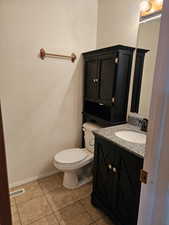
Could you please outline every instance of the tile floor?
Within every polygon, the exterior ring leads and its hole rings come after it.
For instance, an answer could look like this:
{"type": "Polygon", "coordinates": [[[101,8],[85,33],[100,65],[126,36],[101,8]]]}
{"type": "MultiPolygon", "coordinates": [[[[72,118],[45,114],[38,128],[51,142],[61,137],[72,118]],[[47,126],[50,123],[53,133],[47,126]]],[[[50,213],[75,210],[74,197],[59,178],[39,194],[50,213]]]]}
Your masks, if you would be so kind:
{"type": "Polygon", "coordinates": [[[13,225],[112,225],[112,222],[107,218],[97,209],[92,206],[90,202],[91,184],[87,184],[79,189],[73,190],[69,190],[65,189],[62,185],[62,174],[57,174],[41,180],[17,187],[17,189],[24,188],[26,192],[22,195],[15,197],[11,198],[11,208],[13,221],[13,225]]]}

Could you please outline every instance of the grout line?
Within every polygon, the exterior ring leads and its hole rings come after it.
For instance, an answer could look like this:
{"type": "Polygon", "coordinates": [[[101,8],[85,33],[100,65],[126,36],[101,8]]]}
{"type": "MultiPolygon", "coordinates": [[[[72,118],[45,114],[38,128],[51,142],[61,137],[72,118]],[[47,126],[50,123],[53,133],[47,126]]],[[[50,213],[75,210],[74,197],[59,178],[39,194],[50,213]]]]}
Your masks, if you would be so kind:
{"type": "Polygon", "coordinates": [[[84,199],[82,199],[80,200],[79,201],[79,202],[83,208],[86,213],[88,214],[92,221],[91,224],[94,224],[96,222],[92,217],[88,211],[85,206],[81,201],[82,200],[84,199]]]}
{"type": "MultiPolygon", "coordinates": [[[[19,196],[13,197],[15,200],[16,205],[25,204],[27,202],[40,197],[43,197],[43,192],[39,194],[40,195],[34,196],[29,198],[29,200],[24,201],[20,201],[16,199],[18,198],[19,200],[19,196]]],[[[25,191],[23,194],[23,195],[27,193],[28,192],[30,192],[26,190],[26,187],[25,189],[24,187],[25,191]]],[[[41,188],[39,184],[38,185],[38,186],[40,189],[41,191],[41,188]]],[[[23,187],[25,186],[23,185],[22,185],[23,187]]]]}
{"type": "Polygon", "coordinates": [[[41,186],[39,185],[41,190],[43,194],[43,196],[47,202],[48,205],[52,212],[54,213],[54,211],[49,201],[48,200],[47,196],[46,195],[43,191],[41,186]]]}
{"type": "Polygon", "coordinates": [[[18,202],[18,204],[15,197],[14,197],[17,209],[17,210],[19,217],[19,218],[21,225],[23,225],[20,214],[18,206],[21,204],[25,204],[29,201],[39,198],[43,198],[41,197],[45,198],[45,201],[46,199],[48,205],[51,210],[51,211],[52,212],[47,215],[41,217],[26,225],[30,225],[48,216],[53,215],[54,215],[54,210],[53,212],[52,208],[43,192],[41,187],[38,182],[38,185],[42,193],[42,194],[39,195],[31,198],[27,201],[22,202],[18,202]]]}
{"type": "Polygon", "coordinates": [[[59,225],[61,225],[61,224],[59,220],[56,215],[56,213],[54,213],[54,217],[55,217],[57,222],[58,222],[59,225]]]}
{"type": "MultiPolygon", "coordinates": [[[[41,194],[38,196],[33,197],[28,200],[30,201],[37,198],[43,197],[47,201],[47,205],[48,205],[51,211],[51,213],[50,214],[39,218],[28,224],[29,225],[30,225],[48,216],[53,215],[54,215],[55,218],[57,222],[61,225],[61,221],[58,218],[56,213],[60,211],[61,210],[63,210],[71,205],[76,204],[78,201],[83,208],[85,213],[86,212],[88,214],[91,219],[91,223],[87,225],[90,225],[95,224],[96,220],[95,222],[94,220],[91,216],[86,209],[86,207],[81,203],[81,199],[82,200],[86,198],[89,197],[90,193],[83,196],[76,200],[72,199],[72,201],[67,205],[63,207],[62,207],[56,211],[54,210],[47,197],[47,195],[51,193],[52,192],[56,191],[57,189],[61,189],[63,188],[64,193],[65,192],[68,190],[64,189],[63,186],[61,186],[57,187],[52,190],[48,192],[45,192],[41,186],[39,180],[37,180],[37,182],[42,194],[41,194]]],[[[17,208],[17,213],[18,211],[19,218],[21,225],[22,225],[21,217],[20,214],[18,206],[21,204],[25,204],[26,202],[27,201],[18,203],[17,202],[14,196],[15,203],[17,208]]],[[[70,194],[71,196],[71,192],[70,190],[70,194]]],[[[42,178],[41,180],[43,180],[42,178]]]]}
{"type": "MultiPolygon", "coordinates": [[[[46,177],[47,178],[37,180],[38,183],[40,187],[43,194],[46,195],[57,190],[58,189],[62,188],[63,187],[61,183],[61,186],[58,185],[58,187],[55,187],[55,188],[51,190],[46,192],[46,190],[45,192],[41,186],[41,184],[42,182],[43,184],[43,180],[44,180],[50,177],[54,176],[53,174],[52,176],[46,177]],[[40,180],[41,181],[42,181],[41,183],[40,180]]],[[[59,174],[55,174],[55,176],[57,175],[59,174]]],[[[59,177],[59,179],[60,179],[60,178],[59,177]]]]}
{"type": "Polygon", "coordinates": [[[36,219],[32,222],[25,225],[30,225],[34,223],[39,221],[40,220],[49,216],[54,215],[55,214],[51,213],[45,216],[39,217],[41,218],[36,219]]]}
{"type": "MultiPolygon", "coordinates": [[[[33,222],[27,224],[25,225],[30,225],[48,216],[53,215],[53,210],[52,212],[44,216],[40,217],[39,218],[34,220],[33,222]]],[[[17,205],[16,204],[17,211],[19,216],[20,224],[23,225],[20,214],[19,210],[17,205]]]]}
{"type": "MultiPolygon", "coordinates": [[[[50,208],[53,213],[52,216],[53,214],[55,218],[59,225],[61,225],[59,220],[58,219],[56,215],[56,213],[53,209],[53,208],[50,203],[46,195],[49,193],[47,193],[45,194],[44,192],[44,198],[45,198],[50,208]]],[[[40,186],[41,190],[43,189],[41,188],[40,186]]]]}
{"type": "Polygon", "coordinates": [[[20,224],[22,225],[22,222],[19,210],[18,205],[17,205],[15,197],[14,196],[15,201],[15,205],[16,205],[17,212],[19,219],[20,224]]]}
{"type": "Polygon", "coordinates": [[[28,202],[38,198],[42,198],[43,197],[43,193],[42,195],[37,195],[39,196],[32,197],[28,200],[22,202],[21,200],[21,202],[17,202],[17,201],[16,199],[16,204],[17,206],[25,204],[28,202]]]}

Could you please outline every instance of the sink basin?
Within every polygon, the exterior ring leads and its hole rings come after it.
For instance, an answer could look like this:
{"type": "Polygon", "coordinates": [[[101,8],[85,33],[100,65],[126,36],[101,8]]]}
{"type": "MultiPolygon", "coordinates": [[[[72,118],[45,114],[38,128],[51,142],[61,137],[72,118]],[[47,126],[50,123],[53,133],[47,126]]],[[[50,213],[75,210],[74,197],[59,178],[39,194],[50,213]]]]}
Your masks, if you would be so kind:
{"type": "Polygon", "coordinates": [[[141,144],[145,144],[146,142],[146,136],[147,135],[143,134],[133,131],[119,131],[115,133],[116,136],[120,138],[129,142],[141,144]]]}

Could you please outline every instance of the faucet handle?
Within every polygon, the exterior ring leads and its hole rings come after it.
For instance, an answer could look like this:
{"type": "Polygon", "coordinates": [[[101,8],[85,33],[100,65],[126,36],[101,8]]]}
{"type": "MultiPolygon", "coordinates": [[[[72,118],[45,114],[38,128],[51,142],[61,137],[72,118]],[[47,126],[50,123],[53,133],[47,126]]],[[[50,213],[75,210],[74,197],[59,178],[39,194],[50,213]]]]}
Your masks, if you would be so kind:
{"type": "Polygon", "coordinates": [[[143,119],[139,119],[137,125],[141,130],[141,128],[143,119]]]}
{"type": "Polygon", "coordinates": [[[142,121],[141,126],[141,130],[146,132],[148,128],[148,119],[144,118],[142,121]]]}

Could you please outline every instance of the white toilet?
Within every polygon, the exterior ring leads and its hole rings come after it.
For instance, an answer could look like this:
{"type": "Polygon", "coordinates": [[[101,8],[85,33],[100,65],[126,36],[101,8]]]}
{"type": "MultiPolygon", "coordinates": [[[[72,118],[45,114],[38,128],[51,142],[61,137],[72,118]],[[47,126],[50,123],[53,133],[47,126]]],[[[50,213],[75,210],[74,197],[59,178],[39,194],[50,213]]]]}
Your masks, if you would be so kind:
{"type": "Polygon", "coordinates": [[[64,150],[60,152],[57,153],[54,158],[54,166],[59,170],[63,171],[64,173],[63,186],[69,189],[72,189],[80,187],[82,185],[87,183],[92,180],[92,171],[91,173],[92,167],[92,163],[94,156],[94,136],[92,132],[93,130],[101,128],[97,125],[92,123],[84,123],[83,126],[85,144],[85,148],[77,148],[64,150]]]}

